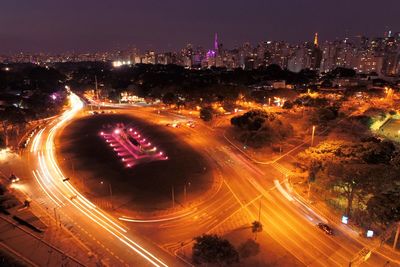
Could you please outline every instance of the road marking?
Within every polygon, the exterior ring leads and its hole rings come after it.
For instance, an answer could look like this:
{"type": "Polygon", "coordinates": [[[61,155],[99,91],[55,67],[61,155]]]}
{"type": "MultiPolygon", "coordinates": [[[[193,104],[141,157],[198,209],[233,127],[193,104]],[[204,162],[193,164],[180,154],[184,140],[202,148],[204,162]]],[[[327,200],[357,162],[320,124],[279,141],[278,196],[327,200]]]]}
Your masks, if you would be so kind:
{"type": "Polygon", "coordinates": [[[245,209],[250,216],[251,218],[255,219],[255,217],[253,215],[248,209],[241,201],[238,197],[233,191],[224,178],[223,181],[227,187],[234,197],[238,202],[243,209],[245,209]]]}

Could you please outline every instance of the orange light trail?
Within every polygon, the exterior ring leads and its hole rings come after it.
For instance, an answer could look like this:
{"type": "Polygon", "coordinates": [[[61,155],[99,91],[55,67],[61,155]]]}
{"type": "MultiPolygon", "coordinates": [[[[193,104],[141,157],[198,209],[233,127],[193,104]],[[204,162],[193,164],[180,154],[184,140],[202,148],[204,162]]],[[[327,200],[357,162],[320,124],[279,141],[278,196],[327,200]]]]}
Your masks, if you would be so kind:
{"type": "MultiPolygon", "coordinates": [[[[140,245],[124,234],[128,231],[118,224],[108,215],[103,211],[99,209],[85,197],[79,193],[65,177],[59,167],[55,159],[54,146],[54,140],[58,129],[62,127],[65,123],[73,118],[83,107],[83,102],[74,94],[70,94],[71,109],[63,113],[58,122],[54,124],[48,133],[47,138],[44,143],[44,151],[38,154],[39,170],[33,171],[34,176],[39,185],[49,198],[59,207],[65,206],[65,203],[69,203],[77,209],[81,213],[104,229],[153,265],[160,267],[162,266],[167,267],[167,265],[140,245]],[[62,201],[64,198],[66,202],[62,201]]],[[[31,148],[31,152],[37,152],[45,129],[42,129],[36,136],[31,148]]]]}

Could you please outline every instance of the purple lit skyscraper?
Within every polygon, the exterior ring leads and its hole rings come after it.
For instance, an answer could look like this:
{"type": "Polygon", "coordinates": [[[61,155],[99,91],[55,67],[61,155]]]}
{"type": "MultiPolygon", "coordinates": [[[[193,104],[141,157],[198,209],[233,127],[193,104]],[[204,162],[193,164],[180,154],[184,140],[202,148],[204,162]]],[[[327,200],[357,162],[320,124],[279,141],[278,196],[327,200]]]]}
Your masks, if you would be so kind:
{"type": "Polygon", "coordinates": [[[216,32],[215,34],[214,45],[214,49],[217,53],[219,45],[218,44],[218,36],[216,32]]]}
{"type": "Polygon", "coordinates": [[[214,49],[212,49],[208,50],[208,51],[206,55],[207,59],[211,58],[215,58],[217,55],[219,43],[218,45],[218,37],[217,33],[215,33],[214,44],[214,49]]]}

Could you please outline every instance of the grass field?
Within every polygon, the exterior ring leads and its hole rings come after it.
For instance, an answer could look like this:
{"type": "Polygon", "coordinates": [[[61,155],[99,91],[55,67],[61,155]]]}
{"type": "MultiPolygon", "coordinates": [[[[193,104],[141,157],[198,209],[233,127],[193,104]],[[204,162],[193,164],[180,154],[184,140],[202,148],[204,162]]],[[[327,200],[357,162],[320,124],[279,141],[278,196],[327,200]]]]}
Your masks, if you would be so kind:
{"type": "Polygon", "coordinates": [[[187,185],[188,195],[193,199],[207,190],[211,183],[211,176],[205,160],[189,146],[181,142],[177,136],[168,132],[162,127],[150,124],[126,114],[108,114],[83,117],[74,121],[63,130],[57,140],[58,159],[66,173],[76,185],[90,197],[107,199],[110,195],[109,184],[111,184],[114,206],[124,209],[145,210],[157,210],[167,208],[171,205],[171,191],[174,186],[176,202],[183,201],[183,186],[187,185]],[[132,126],[168,156],[168,160],[150,162],[141,164],[131,168],[126,168],[121,160],[98,133],[107,126],[114,126],[117,122],[132,126]]]}

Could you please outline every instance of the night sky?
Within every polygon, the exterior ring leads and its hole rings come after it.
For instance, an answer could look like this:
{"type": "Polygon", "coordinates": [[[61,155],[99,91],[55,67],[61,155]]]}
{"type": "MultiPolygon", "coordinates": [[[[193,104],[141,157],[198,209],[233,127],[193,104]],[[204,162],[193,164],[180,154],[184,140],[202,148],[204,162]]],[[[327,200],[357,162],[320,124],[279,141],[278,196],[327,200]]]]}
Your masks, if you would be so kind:
{"type": "Polygon", "coordinates": [[[207,48],[212,46],[214,32],[218,32],[222,43],[227,47],[233,47],[247,41],[254,44],[263,40],[286,40],[292,42],[299,42],[312,39],[314,32],[318,32],[321,40],[340,38],[362,34],[369,36],[381,36],[389,29],[400,32],[400,0],[241,0],[209,0],[203,1],[185,0],[36,0],[0,0],[0,53],[29,52],[100,51],[126,47],[131,44],[143,50],[152,49],[159,51],[177,50],[189,42],[203,46],[207,48]]]}

